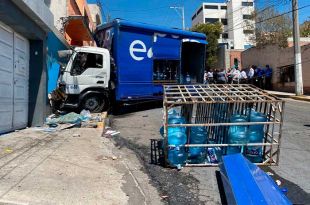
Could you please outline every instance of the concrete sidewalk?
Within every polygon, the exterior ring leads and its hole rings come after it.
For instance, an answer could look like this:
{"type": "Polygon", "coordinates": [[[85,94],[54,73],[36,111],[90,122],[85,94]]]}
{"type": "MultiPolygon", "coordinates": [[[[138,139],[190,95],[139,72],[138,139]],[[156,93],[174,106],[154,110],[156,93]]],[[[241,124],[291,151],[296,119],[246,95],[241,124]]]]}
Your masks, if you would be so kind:
{"type": "Polygon", "coordinates": [[[289,98],[297,100],[310,102],[310,96],[308,95],[296,96],[296,94],[294,93],[283,92],[275,91],[274,91],[264,90],[268,93],[275,96],[282,98],[289,98]]]}
{"type": "Polygon", "coordinates": [[[128,163],[129,157],[125,158],[120,150],[116,148],[110,139],[105,137],[101,137],[102,133],[101,129],[81,128],[73,128],[71,129],[49,134],[28,129],[0,136],[0,204],[109,204],[157,204],[152,202],[151,196],[156,202],[160,203],[160,199],[155,188],[150,185],[148,177],[139,170],[139,163],[132,157],[128,163]]]}

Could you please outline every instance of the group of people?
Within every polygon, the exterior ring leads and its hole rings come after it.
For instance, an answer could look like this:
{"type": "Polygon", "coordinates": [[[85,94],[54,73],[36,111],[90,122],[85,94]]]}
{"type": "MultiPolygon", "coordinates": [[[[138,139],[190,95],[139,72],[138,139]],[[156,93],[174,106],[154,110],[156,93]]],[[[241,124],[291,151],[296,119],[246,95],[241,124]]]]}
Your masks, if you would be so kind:
{"type": "Polygon", "coordinates": [[[255,85],[260,88],[270,90],[272,89],[272,68],[268,65],[265,66],[265,68],[261,68],[257,66],[253,65],[248,68],[240,69],[238,67],[234,67],[230,69],[227,70],[223,69],[219,70],[215,69],[213,70],[205,71],[204,76],[204,83],[206,84],[210,83],[223,84],[229,83],[236,84],[251,84],[255,85]]]}

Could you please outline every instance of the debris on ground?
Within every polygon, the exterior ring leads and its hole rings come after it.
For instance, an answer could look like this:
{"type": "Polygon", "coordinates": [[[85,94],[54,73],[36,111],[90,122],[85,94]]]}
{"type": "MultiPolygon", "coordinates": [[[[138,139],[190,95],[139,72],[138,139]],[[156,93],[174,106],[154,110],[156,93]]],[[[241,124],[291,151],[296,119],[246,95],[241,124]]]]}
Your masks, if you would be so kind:
{"type": "Polygon", "coordinates": [[[49,117],[46,119],[46,123],[47,125],[54,124],[67,124],[65,123],[74,124],[81,123],[82,120],[85,119],[84,116],[81,115],[74,112],[70,112],[70,113],[63,115],[59,117],[49,117]]]}
{"type": "Polygon", "coordinates": [[[113,130],[109,129],[107,129],[105,133],[104,132],[103,137],[110,137],[120,134],[120,132],[118,131],[113,130]]]}
{"type": "Polygon", "coordinates": [[[59,112],[55,114],[52,114],[46,118],[46,122],[44,126],[40,127],[36,127],[32,128],[36,131],[51,133],[58,131],[75,127],[92,128],[105,128],[105,121],[107,117],[107,112],[99,113],[90,113],[90,111],[86,110],[81,110],[80,114],[73,112],[67,113],[59,112]]]}
{"type": "Polygon", "coordinates": [[[14,152],[13,151],[13,149],[9,147],[8,147],[4,149],[4,152],[9,154],[10,153],[14,152]]]}

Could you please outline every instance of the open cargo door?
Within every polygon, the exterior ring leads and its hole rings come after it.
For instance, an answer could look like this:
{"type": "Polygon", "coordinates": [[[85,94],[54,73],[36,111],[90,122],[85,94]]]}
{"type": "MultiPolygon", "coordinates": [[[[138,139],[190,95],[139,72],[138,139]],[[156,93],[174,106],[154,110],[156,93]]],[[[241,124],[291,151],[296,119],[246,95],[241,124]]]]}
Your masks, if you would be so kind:
{"type": "Polygon", "coordinates": [[[203,79],[205,67],[205,60],[206,46],[207,42],[205,40],[189,39],[184,39],[182,40],[181,61],[181,75],[185,80],[185,77],[188,73],[191,77],[191,82],[194,83],[203,83],[203,79]]]}

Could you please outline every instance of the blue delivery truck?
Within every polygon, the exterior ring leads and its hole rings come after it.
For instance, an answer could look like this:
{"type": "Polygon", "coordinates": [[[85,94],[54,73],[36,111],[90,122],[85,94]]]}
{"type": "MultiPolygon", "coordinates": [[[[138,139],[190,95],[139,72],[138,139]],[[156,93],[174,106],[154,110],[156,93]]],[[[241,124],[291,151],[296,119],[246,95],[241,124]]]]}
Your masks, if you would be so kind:
{"type": "Polygon", "coordinates": [[[112,22],[98,27],[95,32],[95,39],[98,47],[77,47],[70,51],[62,51],[58,53],[63,56],[71,55],[68,63],[61,73],[59,84],[63,86],[66,96],[67,96],[63,103],[63,107],[72,107],[85,109],[95,112],[106,110],[115,102],[130,102],[135,101],[161,99],[163,91],[162,84],[181,84],[185,83],[186,79],[192,83],[202,83],[205,64],[205,54],[206,36],[200,33],[168,28],[141,23],[136,23],[119,19],[117,19],[112,22]]]}

